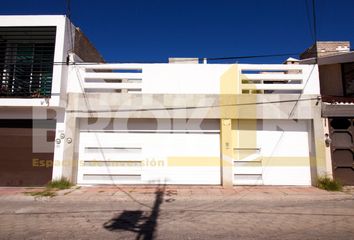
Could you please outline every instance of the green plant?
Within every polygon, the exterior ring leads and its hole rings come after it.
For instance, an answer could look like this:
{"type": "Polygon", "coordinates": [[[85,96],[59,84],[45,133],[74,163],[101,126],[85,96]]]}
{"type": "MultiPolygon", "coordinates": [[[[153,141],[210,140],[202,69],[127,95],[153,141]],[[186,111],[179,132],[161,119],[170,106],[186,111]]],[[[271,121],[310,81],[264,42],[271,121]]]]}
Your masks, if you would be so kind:
{"type": "Polygon", "coordinates": [[[42,191],[30,192],[25,192],[26,195],[30,195],[36,197],[52,197],[56,196],[56,195],[55,191],[48,189],[46,189],[42,191]]]}
{"type": "Polygon", "coordinates": [[[329,191],[341,191],[342,189],[343,188],[341,183],[327,176],[322,176],[317,179],[317,187],[321,189],[323,189],[329,191]]]}
{"type": "Polygon", "coordinates": [[[67,189],[71,188],[73,185],[69,180],[65,178],[61,178],[61,179],[50,181],[47,185],[47,189],[61,189],[59,190],[67,189]]]}
{"type": "Polygon", "coordinates": [[[45,189],[40,191],[28,192],[24,192],[24,194],[29,195],[36,197],[53,197],[57,195],[56,192],[56,191],[60,190],[67,189],[71,188],[73,185],[69,180],[65,178],[61,178],[61,179],[51,181],[47,184],[45,189]]]}

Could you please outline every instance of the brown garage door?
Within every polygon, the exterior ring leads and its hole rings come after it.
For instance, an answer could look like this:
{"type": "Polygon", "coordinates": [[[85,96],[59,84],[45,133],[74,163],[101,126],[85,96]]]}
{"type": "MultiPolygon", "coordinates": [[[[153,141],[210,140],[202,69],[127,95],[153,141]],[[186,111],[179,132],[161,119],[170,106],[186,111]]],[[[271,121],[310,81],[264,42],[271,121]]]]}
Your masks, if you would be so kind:
{"type": "Polygon", "coordinates": [[[332,162],[334,178],[340,182],[345,185],[354,185],[354,143],[353,139],[354,135],[354,118],[330,118],[330,136],[332,140],[331,148],[332,156],[332,162]]]}
{"type": "Polygon", "coordinates": [[[36,120],[33,125],[33,120],[22,120],[9,119],[5,120],[0,120],[0,136],[1,140],[0,147],[0,186],[37,186],[42,185],[51,180],[52,172],[52,167],[54,147],[55,121],[53,120],[36,120]],[[33,149],[33,144],[42,144],[44,139],[49,140],[42,149],[41,147],[33,149]],[[37,129],[36,132],[32,130],[37,129]]]}

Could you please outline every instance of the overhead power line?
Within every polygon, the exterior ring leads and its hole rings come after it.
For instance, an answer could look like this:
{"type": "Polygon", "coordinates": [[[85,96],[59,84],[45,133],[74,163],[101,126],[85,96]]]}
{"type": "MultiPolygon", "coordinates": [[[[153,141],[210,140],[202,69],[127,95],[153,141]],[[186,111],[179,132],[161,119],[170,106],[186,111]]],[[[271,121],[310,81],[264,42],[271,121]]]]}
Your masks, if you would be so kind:
{"type": "MultiPolygon", "coordinates": [[[[71,11],[71,0],[66,0],[66,15],[69,20],[69,33],[71,49],[69,49],[67,53],[74,51],[75,44],[74,39],[72,26],[71,11]]],[[[70,58],[68,53],[66,61],[66,63],[64,64],[69,65],[70,63],[70,58]]]]}
{"type": "MultiPolygon", "coordinates": [[[[134,108],[130,109],[128,108],[118,109],[96,110],[68,110],[65,112],[76,113],[99,113],[97,112],[105,113],[124,112],[128,112],[143,111],[141,112],[150,111],[162,111],[181,110],[185,110],[211,108],[232,107],[239,106],[243,106],[264,105],[270,104],[285,103],[293,103],[297,104],[300,101],[312,101],[316,100],[319,101],[321,97],[312,97],[308,98],[298,99],[280,100],[270,101],[257,102],[241,103],[229,104],[217,105],[195,106],[172,107],[150,108],[134,108]]],[[[84,96],[85,102],[89,100],[88,99],[86,95],[85,93],[84,96]]],[[[291,112],[292,114],[293,110],[293,108],[291,112]]]]}
{"type": "Polygon", "coordinates": [[[317,64],[318,62],[318,57],[317,40],[317,29],[316,12],[316,5],[315,0],[312,0],[312,5],[313,21],[313,28],[314,36],[315,44],[314,42],[316,50],[315,51],[315,59],[317,64]]]}
{"type": "MultiPolygon", "coordinates": [[[[316,28],[317,30],[316,21],[316,9],[315,0],[312,0],[312,4],[313,24],[314,40],[315,40],[314,44],[315,48],[315,63],[317,64],[318,62],[318,58],[317,41],[317,33],[316,28]]],[[[303,94],[304,93],[300,93],[298,97],[298,100],[293,107],[292,111],[290,112],[289,117],[291,117],[295,109],[295,108],[300,100],[303,94]]],[[[314,65],[313,65],[312,69],[305,83],[304,88],[305,89],[314,70],[317,65],[314,65]]]]}
{"type": "MultiPolygon", "coordinates": [[[[107,61],[103,63],[104,62],[70,62],[69,65],[77,65],[79,66],[103,64],[125,64],[134,63],[139,64],[158,63],[165,64],[168,62],[161,62],[150,60],[152,61],[143,61],[139,60],[133,61],[124,61],[119,60],[115,61],[107,61]]],[[[223,60],[242,59],[263,58],[269,57],[290,56],[299,55],[302,53],[285,53],[283,54],[276,54],[258,55],[240,56],[226,57],[210,58],[206,58],[207,59],[211,61],[215,60],[223,60]]],[[[58,62],[47,62],[44,64],[49,65],[67,65],[67,62],[60,62],[56,61],[58,62]]],[[[344,54],[347,52],[330,51],[326,51],[326,53],[330,53],[331,52],[340,54],[344,54]]],[[[18,64],[18,62],[7,62],[7,64],[18,64]]],[[[354,49],[350,49],[350,53],[354,51],[354,49]]],[[[206,59],[204,58],[198,58],[199,60],[206,59]]],[[[180,61],[184,61],[186,60],[182,60],[180,61]]]]}
{"type": "Polygon", "coordinates": [[[310,16],[310,12],[308,4],[308,0],[304,0],[305,2],[306,11],[307,19],[309,30],[309,31],[311,35],[312,40],[315,41],[315,38],[312,25],[312,18],[310,16]]]}
{"type": "Polygon", "coordinates": [[[281,53],[279,54],[271,54],[259,55],[241,56],[224,57],[208,58],[206,59],[210,60],[224,60],[241,59],[259,58],[273,57],[286,56],[298,55],[300,53],[281,53]]]}
{"type": "MultiPolygon", "coordinates": [[[[215,60],[223,60],[242,59],[263,58],[269,57],[290,56],[299,55],[303,52],[299,53],[284,53],[276,54],[256,55],[251,55],[224,57],[222,57],[206,58],[211,61],[215,60]]],[[[139,60],[133,61],[124,61],[118,60],[116,61],[107,61],[103,63],[101,62],[71,62],[68,64],[73,65],[87,65],[108,64],[116,64],[135,63],[163,63],[167,63],[165,62],[161,62],[150,60],[152,61],[143,61],[139,60]]],[[[45,64],[52,65],[66,65],[66,62],[48,62],[45,64]]],[[[330,51],[325,51],[328,53],[332,52],[335,53],[341,54],[342,52],[343,54],[346,52],[330,51]]],[[[8,62],[8,64],[18,64],[15,62],[8,62]]],[[[350,51],[354,51],[354,49],[350,49],[350,51]]],[[[205,58],[199,58],[197,58],[201,60],[205,58]]],[[[180,61],[184,61],[186,60],[182,60],[180,61]]]]}
{"type": "Polygon", "coordinates": [[[313,29],[315,41],[316,44],[317,41],[317,27],[316,12],[316,4],[315,0],[312,0],[312,4],[313,20],[313,29]]]}

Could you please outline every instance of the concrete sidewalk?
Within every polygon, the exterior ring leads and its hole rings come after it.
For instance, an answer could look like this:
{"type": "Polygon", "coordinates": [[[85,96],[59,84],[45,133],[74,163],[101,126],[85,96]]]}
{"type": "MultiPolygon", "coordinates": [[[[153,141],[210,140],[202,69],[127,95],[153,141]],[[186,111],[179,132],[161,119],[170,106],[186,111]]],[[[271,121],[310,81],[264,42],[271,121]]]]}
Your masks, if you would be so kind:
{"type": "MultiPolygon", "coordinates": [[[[259,196],[264,195],[265,198],[268,194],[277,195],[293,195],[297,196],[316,195],[335,195],[342,194],[339,192],[327,192],[313,187],[279,186],[235,186],[231,188],[225,188],[221,186],[198,186],[162,185],[116,185],[104,185],[102,186],[76,186],[66,190],[61,190],[56,193],[60,196],[67,196],[67,198],[78,196],[79,197],[123,195],[127,193],[136,194],[140,196],[145,195],[147,196],[154,193],[158,189],[164,188],[164,192],[172,193],[181,197],[203,197],[207,195],[210,197],[239,196],[240,194],[244,195],[259,196]]],[[[40,187],[0,187],[0,198],[25,196],[23,193],[40,191],[44,189],[40,187]]]]}
{"type": "Polygon", "coordinates": [[[58,196],[51,198],[35,198],[23,193],[31,191],[39,191],[35,188],[0,188],[0,239],[130,239],[295,239],[353,239],[354,233],[354,197],[352,193],[334,192],[328,192],[311,187],[237,187],[226,189],[221,187],[201,186],[101,186],[99,187],[82,187],[59,191],[58,196]]]}

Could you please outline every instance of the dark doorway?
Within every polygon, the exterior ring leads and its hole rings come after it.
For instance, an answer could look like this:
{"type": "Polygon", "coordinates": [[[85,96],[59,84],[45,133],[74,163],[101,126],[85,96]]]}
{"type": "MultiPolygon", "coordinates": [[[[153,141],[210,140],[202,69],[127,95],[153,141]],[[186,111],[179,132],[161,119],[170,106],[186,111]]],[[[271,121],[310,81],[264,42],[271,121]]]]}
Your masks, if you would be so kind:
{"type": "Polygon", "coordinates": [[[46,184],[52,177],[54,147],[55,125],[55,120],[36,120],[34,125],[32,120],[22,119],[8,119],[4,120],[0,120],[0,136],[1,140],[0,149],[0,186],[40,186],[46,184]],[[47,140],[47,151],[35,151],[33,148],[33,144],[37,144],[43,139],[47,140]],[[36,128],[41,128],[41,131],[32,131],[36,128]]]}

